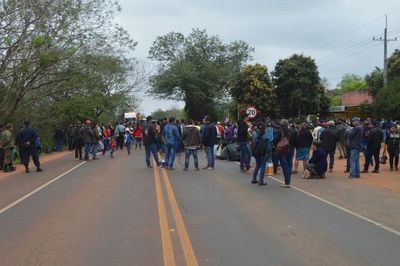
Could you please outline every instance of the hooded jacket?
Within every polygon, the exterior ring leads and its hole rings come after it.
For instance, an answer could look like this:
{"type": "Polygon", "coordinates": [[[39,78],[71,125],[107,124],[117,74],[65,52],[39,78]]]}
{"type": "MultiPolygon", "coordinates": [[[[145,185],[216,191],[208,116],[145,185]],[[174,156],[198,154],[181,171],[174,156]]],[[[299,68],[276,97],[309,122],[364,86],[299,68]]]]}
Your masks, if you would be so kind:
{"type": "Polygon", "coordinates": [[[192,125],[189,125],[184,128],[182,137],[184,145],[186,149],[197,149],[199,148],[201,143],[201,139],[200,134],[196,127],[192,125]]]}

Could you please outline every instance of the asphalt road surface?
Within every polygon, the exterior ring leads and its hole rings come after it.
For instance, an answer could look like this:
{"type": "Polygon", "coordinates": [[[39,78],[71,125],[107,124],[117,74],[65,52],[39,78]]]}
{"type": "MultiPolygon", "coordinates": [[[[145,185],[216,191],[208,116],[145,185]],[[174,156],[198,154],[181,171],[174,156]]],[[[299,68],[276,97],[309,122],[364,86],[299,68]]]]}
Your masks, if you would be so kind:
{"type": "MultiPolygon", "coordinates": [[[[379,219],[371,218],[305,190],[281,188],[278,180],[267,178],[268,186],[262,187],[250,184],[250,174],[240,172],[237,163],[218,161],[215,170],[192,171],[184,172],[177,161],[175,171],[145,168],[143,151],[135,151],[130,157],[125,152],[118,152],[116,158],[101,157],[98,161],[80,162],[74,161],[70,152],[44,165],[45,172],[27,174],[21,173],[0,177],[0,265],[152,265],[225,265],[229,266],[274,265],[400,265],[400,245],[399,220],[391,220],[392,227],[381,223],[379,219]]],[[[396,205],[392,211],[398,213],[400,206],[396,205]]],[[[200,154],[201,160],[204,163],[204,154],[200,154]]]]}

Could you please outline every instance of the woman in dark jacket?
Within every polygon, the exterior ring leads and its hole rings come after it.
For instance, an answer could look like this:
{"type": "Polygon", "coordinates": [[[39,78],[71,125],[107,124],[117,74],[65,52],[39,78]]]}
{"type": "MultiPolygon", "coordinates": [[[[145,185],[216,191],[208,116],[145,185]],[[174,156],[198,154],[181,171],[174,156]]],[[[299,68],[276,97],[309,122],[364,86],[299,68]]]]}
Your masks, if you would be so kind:
{"type": "Polygon", "coordinates": [[[291,177],[290,156],[290,150],[289,141],[290,137],[289,124],[288,120],[282,119],[280,122],[279,128],[276,132],[274,136],[274,147],[275,153],[279,161],[282,168],[285,180],[285,184],[281,186],[283,187],[290,188],[291,177]],[[287,143],[284,145],[282,144],[287,143]]]}

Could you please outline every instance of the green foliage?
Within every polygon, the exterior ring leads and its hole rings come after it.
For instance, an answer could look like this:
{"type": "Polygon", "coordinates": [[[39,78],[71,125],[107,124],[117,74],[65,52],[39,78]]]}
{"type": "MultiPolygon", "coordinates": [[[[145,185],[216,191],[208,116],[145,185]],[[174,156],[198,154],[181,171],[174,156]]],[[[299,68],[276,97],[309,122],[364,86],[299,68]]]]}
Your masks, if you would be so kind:
{"type": "Polygon", "coordinates": [[[400,50],[398,49],[396,49],[393,54],[389,57],[388,62],[388,79],[391,80],[398,79],[396,78],[400,77],[400,50]]]}
{"type": "Polygon", "coordinates": [[[247,65],[242,70],[230,83],[231,91],[230,89],[231,96],[235,101],[239,109],[252,105],[256,107],[260,111],[262,116],[276,117],[278,110],[275,91],[272,87],[271,80],[266,66],[258,64],[253,65],[247,65]]]}
{"type": "Polygon", "coordinates": [[[272,79],[274,84],[279,106],[280,106],[281,114],[286,117],[295,117],[307,114],[315,114],[328,108],[329,100],[326,95],[325,87],[321,81],[317,67],[314,60],[310,57],[294,54],[289,58],[281,60],[278,62],[272,74],[272,79]]]}
{"type": "Polygon", "coordinates": [[[383,88],[378,92],[373,106],[375,111],[379,116],[383,117],[399,119],[400,117],[400,76],[397,79],[391,80],[386,88],[383,88]]]}
{"type": "Polygon", "coordinates": [[[329,98],[330,106],[337,106],[341,105],[341,98],[342,94],[340,90],[338,89],[334,89],[332,90],[328,90],[327,93],[327,97],[329,98]]]}
{"type": "Polygon", "coordinates": [[[161,119],[165,118],[174,117],[179,120],[184,119],[185,119],[185,115],[183,110],[176,107],[172,107],[172,108],[165,110],[163,110],[160,108],[154,111],[151,115],[154,119],[161,119]]]}
{"type": "Polygon", "coordinates": [[[218,36],[211,36],[207,34],[205,30],[194,29],[187,37],[180,33],[171,32],[164,36],[158,37],[151,48],[149,54],[149,58],[158,62],[158,66],[157,73],[150,80],[152,87],[149,92],[164,99],[181,100],[185,102],[185,111],[190,118],[201,119],[206,114],[216,117],[216,111],[215,106],[219,99],[224,98],[227,92],[227,83],[239,72],[241,68],[247,61],[251,59],[252,48],[244,42],[238,41],[227,44],[223,43],[218,36]]]}
{"type": "Polygon", "coordinates": [[[375,97],[380,89],[383,88],[383,72],[380,68],[376,67],[371,73],[366,75],[365,78],[364,78],[368,88],[370,88],[372,95],[375,97]]]}
{"type": "Polygon", "coordinates": [[[341,92],[342,93],[359,90],[362,89],[367,89],[368,87],[367,82],[361,77],[357,75],[353,74],[346,74],[342,79],[340,83],[339,83],[337,87],[341,92]]]}

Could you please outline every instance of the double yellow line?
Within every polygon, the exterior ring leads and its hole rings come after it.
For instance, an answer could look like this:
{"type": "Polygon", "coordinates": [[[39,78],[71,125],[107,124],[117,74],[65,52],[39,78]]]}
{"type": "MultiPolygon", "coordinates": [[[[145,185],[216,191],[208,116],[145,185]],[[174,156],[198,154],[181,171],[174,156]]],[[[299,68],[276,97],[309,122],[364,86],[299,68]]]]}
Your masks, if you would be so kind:
{"type": "Polygon", "coordinates": [[[198,264],[190,239],[175,197],[169,177],[165,169],[159,170],[153,158],[153,169],[155,181],[157,202],[158,206],[158,211],[160,224],[164,264],[166,266],[174,266],[176,265],[172,241],[171,238],[166,208],[163,195],[162,182],[160,176],[160,171],[161,171],[168,198],[176,225],[180,241],[183,251],[186,263],[189,266],[198,266],[198,264]]]}

